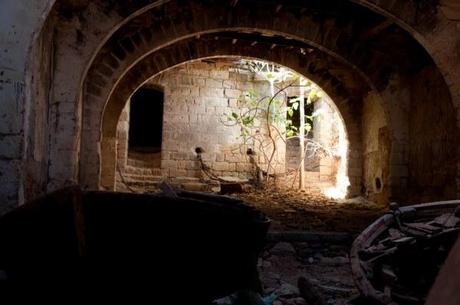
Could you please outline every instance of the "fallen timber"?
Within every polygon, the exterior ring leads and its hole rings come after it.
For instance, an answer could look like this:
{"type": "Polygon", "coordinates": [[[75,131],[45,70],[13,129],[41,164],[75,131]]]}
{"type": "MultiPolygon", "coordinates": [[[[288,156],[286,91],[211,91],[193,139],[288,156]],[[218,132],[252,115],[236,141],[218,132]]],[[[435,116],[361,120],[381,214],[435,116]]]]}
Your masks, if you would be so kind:
{"type": "Polygon", "coordinates": [[[133,194],[95,191],[83,191],[76,187],[61,190],[24,205],[0,218],[0,287],[14,285],[21,287],[36,286],[53,287],[51,294],[59,287],[79,296],[91,298],[95,294],[115,299],[119,296],[143,301],[168,299],[170,304],[207,304],[212,300],[239,290],[257,291],[261,289],[256,267],[259,254],[263,248],[270,221],[265,215],[238,200],[227,197],[188,192],[178,192],[174,194],[133,194]]]}
{"type": "Polygon", "coordinates": [[[398,208],[397,204],[390,204],[391,211],[377,220],[359,235],[353,243],[350,256],[353,276],[355,282],[363,297],[373,302],[386,305],[413,305],[424,304],[430,289],[433,284],[440,269],[447,257],[457,238],[460,227],[460,201],[445,201],[410,206],[398,208]]]}

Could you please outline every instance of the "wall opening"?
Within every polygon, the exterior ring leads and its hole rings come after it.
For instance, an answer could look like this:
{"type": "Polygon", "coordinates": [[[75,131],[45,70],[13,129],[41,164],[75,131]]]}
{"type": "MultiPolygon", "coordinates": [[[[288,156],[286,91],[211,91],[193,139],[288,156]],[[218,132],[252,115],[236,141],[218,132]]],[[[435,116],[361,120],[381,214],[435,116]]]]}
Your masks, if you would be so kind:
{"type": "Polygon", "coordinates": [[[226,58],[212,58],[187,63],[168,70],[148,80],[138,89],[122,112],[118,126],[117,190],[122,190],[127,185],[129,190],[151,191],[150,186],[154,187],[154,181],[166,178],[171,182],[205,191],[216,181],[248,181],[266,178],[282,188],[298,188],[300,183],[298,171],[301,158],[299,135],[300,118],[299,107],[293,105],[293,100],[299,100],[303,91],[305,108],[304,120],[310,129],[305,134],[305,169],[303,189],[329,195],[335,198],[348,196],[348,142],[343,119],[332,99],[318,86],[290,69],[271,63],[230,57],[226,58]],[[163,99],[163,93],[150,89],[159,87],[164,88],[164,114],[157,106],[162,104],[154,101],[163,99]],[[153,141],[153,129],[162,130],[161,143],[153,141]],[[155,166],[147,162],[147,157],[160,151],[155,166]],[[329,192],[339,184],[341,192],[329,192]],[[271,75],[278,75],[278,80],[271,83],[271,75]],[[301,80],[305,83],[300,90],[299,84],[301,80]],[[201,147],[201,153],[197,154],[196,147],[201,147]],[[129,138],[125,127],[129,125],[129,138]],[[125,117],[130,122],[123,122],[125,117]]]}
{"type": "Polygon", "coordinates": [[[153,88],[145,88],[143,87],[136,91],[133,95],[130,101],[129,122],[129,143],[128,147],[130,152],[137,153],[157,153],[161,152],[162,140],[163,111],[164,101],[164,91],[153,88]]]}
{"type": "MultiPolygon", "coordinates": [[[[299,157],[299,152],[300,142],[299,138],[293,138],[287,139],[286,148],[286,166],[292,170],[295,170],[296,168],[299,157]]],[[[313,156],[305,158],[304,166],[304,171],[319,172],[319,159],[313,156]]],[[[308,103],[308,99],[304,97],[304,112],[306,116],[312,117],[315,110],[315,106],[314,103],[308,103]]],[[[293,108],[291,118],[293,126],[300,126],[300,108],[293,108]]],[[[309,139],[313,139],[315,131],[315,121],[310,121],[311,130],[305,135],[309,139]]],[[[288,100],[294,100],[300,98],[297,96],[290,96],[288,100]]]]}
{"type": "MultiPolygon", "coordinates": [[[[124,185],[135,177],[153,176],[157,176],[161,175],[160,169],[161,167],[163,135],[164,91],[161,87],[153,86],[143,86],[136,91],[127,102],[125,107],[121,113],[117,127],[117,154],[115,180],[115,189],[121,191],[125,190],[119,186],[124,185]]],[[[145,182],[142,178],[142,188],[145,188],[145,182]]]]}

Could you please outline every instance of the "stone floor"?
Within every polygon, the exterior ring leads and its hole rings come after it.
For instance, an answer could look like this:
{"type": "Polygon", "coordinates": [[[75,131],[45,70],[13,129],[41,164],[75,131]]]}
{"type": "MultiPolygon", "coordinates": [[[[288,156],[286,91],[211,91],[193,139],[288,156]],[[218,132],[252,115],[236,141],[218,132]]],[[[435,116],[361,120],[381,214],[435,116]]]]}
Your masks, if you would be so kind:
{"type": "Polygon", "coordinates": [[[333,200],[322,195],[295,191],[253,190],[249,192],[231,195],[243,200],[262,211],[272,219],[271,233],[294,232],[332,232],[349,235],[350,239],[346,241],[328,242],[294,242],[281,238],[276,241],[268,242],[259,260],[258,267],[264,291],[265,304],[282,305],[317,305],[321,304],[334,305],[346,305],[349,300],[359,294],[353,282],[349,260],[349,252],[353,238],[383,213],[385,209],[361,198],[356,198],[349,200],[333,200]],[[322,303],[307,303],[300,295],[298,287],[299,276],[307,279],[311,285],[313,290],[321,298],[322,303]]]}
{"type": "Polygon", "coordinates": [[[314,290],[320,295],[325,304],[332,305],[340,305],[344,304],[353,296],[358,294],[352,280],[349,262],[347,245],[326,245],[322,244],[278,242],[278,243],[267,246],[267,250],[261,256],[258,266],[262,283],[263,283],[265,295],[272,295],[274,299],[273,305],[296,305],[307,304],[305,300],[299,295],[299,291],[297,287],[298,277],[306,277],[312,285],[314,290]]]}

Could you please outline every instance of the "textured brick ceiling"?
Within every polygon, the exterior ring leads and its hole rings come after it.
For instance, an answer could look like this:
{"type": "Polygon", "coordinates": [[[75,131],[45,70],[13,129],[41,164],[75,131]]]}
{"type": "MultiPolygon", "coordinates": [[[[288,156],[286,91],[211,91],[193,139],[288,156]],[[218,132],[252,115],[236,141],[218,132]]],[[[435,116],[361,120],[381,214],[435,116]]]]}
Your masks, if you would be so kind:
{"type": "Polygon", "coordinates": [[[440,2],[442,11],[446,16],[449,19],[453,20],[460,21],[460,1],[458,0],[441,0],[440,2]]]}

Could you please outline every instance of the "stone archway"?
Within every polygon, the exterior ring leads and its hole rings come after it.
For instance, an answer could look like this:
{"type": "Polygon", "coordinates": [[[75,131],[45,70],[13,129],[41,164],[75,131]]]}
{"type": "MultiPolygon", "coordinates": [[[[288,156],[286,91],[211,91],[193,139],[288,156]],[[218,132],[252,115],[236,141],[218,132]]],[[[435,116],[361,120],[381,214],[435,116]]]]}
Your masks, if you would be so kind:
{"type": "MultiPolygon", "coordinates": [[[[164,141],[163,167],[160,173],[149,166],[137,168],[134,164],[127,167],[120,166],[120,156],[109,155],[113,150],[102,150],[100,157],[102,161],[101,187],[105,189],[113,189],[114,184],[113,167],[107,166],[116,158],[116,185],[120,185],[126,190],[130,190],[126,183],[137,188],[148,178],[148,188],[153,181],[158,181],[160,176],[173,178],[182,177],[200,177],[193,148],[198,147],[204,148],[206,158],[209,166],[215,166],[214,172],[218,171],[221,175],[237,176],[246,178],[251,177],[251,167],[247,159],[245,145],[238,140],[239,131],[237,127],[226,126],[221,121],[227,110],[227,115],[233,112],[242,112],[240,98],[247,88],[258,88],[257,92],[263,96],[267,94],[267,84],[260,80],[248,79],[238,73],[239,69],[229,63],[237,64],[243,57],[234,55],[230,57],[207,57],[202,60],[187,61],[158,74],[138,89],[147,88],[160,81],[163,86],[168,89],[165,102],[164,141]],[[208,62],[217,62],[217,67],[213,66],[208,62]],[[144,177],[138,175],[142,172],[147,172],[144,177]],[[155,172],[156,177],[149,173],[155,172]]],[[[347,137],[343,121],[337,108],[326,94],[314,108],[323,110],[322,119],[315,120],[314,143],[323,143],[329,150],[330,156],[315,155],[307,154],[309,163],[306,169],[308,176],[306,187],[324,192],[327,188],[335,188],[339,165],[347,161],[348,154],[347,137]],[[338,153],[336,137],[344,148],[338,153]]],[[[116,137],[117,153],[124,157],[126,153],[126,137],[120,134],[121,129],[126,132],[126,124],[119,122],[116,137]]],[[[283,174],[287,168],[285,151],[289,144],[279,139],[277,146],[277,155],[283,163],[276,162],[283,174]]],[[[289,185],[296,176],[290,173],[290,178],[280,176],[283,185],[289,185]]],[[[294,95],[298,94],[299,88],[295,85],[282,93],[294,95]]],[[[258,145],[252,148],[262,158],[257,162],[264,161],[258,145]]],[[[349,186],[342,182],[340,195],[349,186]]],[[[340,175],[349,181],[345,171],[341,170],[340,175]]],[[[126,107],[123,108],[121,119],[126,117],[126,107]]],[[[105,124],[102,129],[113,136],[105,124]]],[[[104,122],[108,122],[111,115],[107,115],[104,122]]],[[[289,146],[292,150],[296,154],[294,147],[289,146]]],[[[296,165],[299,160],[295,161],[290,158],[296,165]]],[[[109,106],[105,109],[114,109],[109,106]]]]}
{"type": "MultiPolygon", "coordinates": [[[[52,145],[50,154],[52,158],[66,153],[69,157],[66,165],[53,163],[50,168],[50,177],[55,186],[63,185],[69,181],[78,181],[78,166],[79,151],[74,149],[75,144],[80,142],[80,124],[82,110],[77,102],[80,91],[78,87],[85,78],[85,74],[97,56],[98,51],[103,50],[103,45],[118,30],[123,28],[132,20],[158,4],[162,6],[163,2],[156,2],[140,7],[133,4],[120,15],[120,11],[108,11],[103,18],[87,19],[88,22],[82,21],[81,28],[93,28],[97,23],[101,31],[84,33],[84,37],[88,39],[85,44],[68,53],[72,48],[75,31],[68,25],[61,27],[63,34],[67,29],[71,35],[58,35],[55,44],[64,46],[56,56],[57,73],[55,77],[55,84],[62,84],[62,76],[69,77],[74,80],[75,87],[55,91],[55,96],[50,97],[51,102],[57,110],[62,109],[77,108],[73,114],[63,113],[50,118],[51,126],[55,126],[61,130],[69,125],[67,139],[63,140],[51,132],[52,145]],[[71,58],[74,68],[71,74],[65,68],[71,58]],[[105,19],[104,23],[98,23],[101,19],[105,19]],[[57,107],[58,103],[65,106],[57,107]],[[73,58],[79,58],[77,63],[73,58]],[[56,119],[59,124],[55,124],[56,119]]],[[[427,49],[441,70],[443,77],[448,81],[452,99],[455,105],[459,95],[454,93],[460,87],[456,85],[456,71],[460,70],[455,68],[459,63],[449,55],[454,53],[456,40],[444,39],[457,31],[454,23],[450,22],[438,12],[437,14],[428,14],[431,26],[427,26],[422,22],[412,19],[418,8],[414,5],[415,1],[410,1],[406,4],[402,5],[398,2],[355,1],[394,21],[403,27],[427,49]],[[435,15],[435,21],[431,18],[435,15]]],[[[393,184],[406,185],[408,177],[403,174],[408,171],[407,166],[407,151],[409,144],[407,140],[398,139],[393,146],[392,155],[393,173],[400,172],[402,176],[396,176],[393,184]]],[[[385,100],[396,100],[395,96],[389,96],[384,93],[385,100]]],[[[27,166],[26,171],[33,170],[27,166]]],[[[100,5],[99,2],[90,5],[100,5]]],[[[27,149],[33,150],[30,145],[27,149]]],[[[84,155],[83,150],[80,155],[84,155]]]]}
{"type": "MultiPolygon", "coordinates": [[[[356,122],[355,118],[359,113],[360,102],[358,97],[348,96],[348,99],[344,97],[340,87],[334,86],[334,78],[328,78],[327,74],[318,77],[308,71],[308,67],[316,63],[312,58],[308,65],[305,56],[298,57],[295,53],[291,56],[285,55],[279,52],[264,52],[265,48],[249,48],[242,45],[234,45],[231,40],[226,43],[220,41],[218,45],[214,45],[207,41],[192,44],[184,43],[167,48],[161,52],[155,53],[148,57],[129,72],[126,75],[114,90],[105,108],[100,104],[99,112],[95,111],[94,121],[100,120],[103,110],[104,116],[102,127],[101,153],[97,155],[87,155],[88,160],[99,160],[100,156],[113,154],[116,141],[114,132],[120,113],[129,97],[144,81],[161,72],[184,62],[195,59],[216,56],[241,56],[260,57],[265,53],[264,59],[268,59],[282,64],[308,76],[317,83],[334,99],[338,101],[337,106],[344,120],[348,131],[348,135],[351,145],[349,175],[353,183],[351,195],[359,194],[361,179],[361,136],[360,124],[356,122]],[[196,57],[180,56],[170,56],[170,54],[190,54],[185,51],[193,48],[197,48],[196,57]]],[[[113,172],[115,164],[113,158],[109,158],[106,162],[102,162],[102,171],[113,172]]],[[[88,177],[93,177],[94,187],[98,187],[98,182],[94,178],[99,176],[99,172],[92,172],[88,177]]],[[[99,133],[93,133],[92,138],[101,137],[99,133]]],[[[88,168],[94,170],[96,163],[88,168]]],[[[97,103],[92,102],[94,111],[97,103]]],[[[93,148],[93,152],[99,151],[93,148]]],[[[100,129],[92,129],[95,131],[100,129]]]]}

